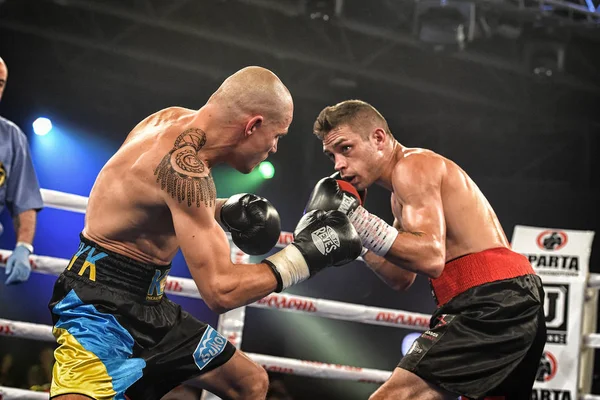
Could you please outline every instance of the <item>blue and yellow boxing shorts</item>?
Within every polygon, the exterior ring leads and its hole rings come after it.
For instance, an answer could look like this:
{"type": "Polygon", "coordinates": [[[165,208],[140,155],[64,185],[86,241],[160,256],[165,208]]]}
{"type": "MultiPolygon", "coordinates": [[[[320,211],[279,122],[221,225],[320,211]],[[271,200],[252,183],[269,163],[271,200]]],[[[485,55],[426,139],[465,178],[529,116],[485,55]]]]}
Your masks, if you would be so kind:
{"type": "Polygon", "coordinates": [[[233,356],[236,348],[213,328],[188,314],[164,295],[164,287],[170,266],[144,264],[104,249],[81,235],[79,248],[55,284],[52,299],[49,305],[54,323],[53,333],[59,345],[55,352],[55,361],[50,397],[66,394],[80,394],[96,399],[158,399],[184,381],[209,371],[223,364],[233,356]]]}

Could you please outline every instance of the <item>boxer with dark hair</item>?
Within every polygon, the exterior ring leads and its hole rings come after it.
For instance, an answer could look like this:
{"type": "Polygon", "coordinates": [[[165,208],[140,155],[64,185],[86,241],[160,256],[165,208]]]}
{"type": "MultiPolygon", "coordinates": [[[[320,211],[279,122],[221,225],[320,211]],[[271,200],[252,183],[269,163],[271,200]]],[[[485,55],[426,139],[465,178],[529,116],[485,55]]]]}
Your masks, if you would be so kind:
{"type": "Polygon", "coordinates": [[[323,109],[314,123],[314,133],[323,143],[323,151],[333,162],[339,177],[328,177],[318,181],[305,210],[338,210],[347,214],[360,236],[365,249],[364,260],[388,285],[399,290],[409,288],[418,273],[429,278],[438,306],[431,319],[430,328],[417,339],[388,380],[371,396],[371,400],[390,399],[399,400],[455,398],[459,395],[474,399],[490,396],[504,396],[506,400],[529,399],[546,338],[542,285],[525,256],[513,252],[494,211],[478,187],[457,164],[430,150],[404,147],[393,136],[383,116],[370,104],[357,100],[349,100],[323,109]],[[363,208],[364,191],[373,183],[391,191],[391,208],[396,221],[391,225],[363,208]]]}

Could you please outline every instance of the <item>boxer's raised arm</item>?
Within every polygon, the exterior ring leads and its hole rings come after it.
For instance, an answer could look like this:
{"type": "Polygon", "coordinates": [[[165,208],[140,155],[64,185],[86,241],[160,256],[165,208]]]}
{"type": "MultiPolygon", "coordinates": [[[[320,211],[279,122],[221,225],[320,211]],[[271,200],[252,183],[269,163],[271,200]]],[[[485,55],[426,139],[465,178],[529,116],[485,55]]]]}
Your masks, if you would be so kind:
{"type": "Polygon", "coordinates": [[[215,205],[214,216],[215,220],[220,224],[221,224],[221,210],[223,206],[228,199],[226,198],[217,198],[215,201],[215,205]]]}
{"type": "Polygon", "coordinates": [[[441,193],[441,187],[442,179],[445,168],[443,161],[435,157],[422,154],[414,154],[403,160],[394,170],[392,182],[394,196],[402,207],[401,228],[394,242],[385,257],[388,261],[417,273],[422,273],[432,278],[436,278],[442,273],[445,263],[445,244],[446,228],[441,193]]]}
{"type": "Polygon", "coordinates": [[[163,156],[154,173],[164,199],[170,210],[177,239],[193,278],[205,302],[213,311],[222,312],[256,301],[273,291],[277,286],[277,279],[271,268],[266,264],[254,264],[234,265],[231,261],[229,242],[224,232],[215,219],[216,188],[208,169],[198,154],[204,142],[202,132],[191,128],[182,133],[175,141],[172,149],[163,156]]]}
{"type": "Polygon", "coordinates": [[[203,204],[199,207],[189,207],[170,198],[168,202],[170,208],[177,238],[181,249],[191,274],[205,302],[213,311],[221,313],[259,300],[275,290],[277,286],[277,281],[270,267],[266,264],[234,264],[231,260],[229,242],[224,231],[215,220],[212,207],[207,207],[203,204]]]}
{"type": "MultiPolygon", "coordinates": [[[[406,290],[413,284],[416,277],[415,273],[402,268],[385,259],[385,258],[377,255],[370,251],[368,251],[363,257],[363,259],[369,268],[384,282],[393,289],[399,291],[406,290]]],[[[399,222],[395,219],[393,226],[397,229],[401,229],[399,222]]]]}

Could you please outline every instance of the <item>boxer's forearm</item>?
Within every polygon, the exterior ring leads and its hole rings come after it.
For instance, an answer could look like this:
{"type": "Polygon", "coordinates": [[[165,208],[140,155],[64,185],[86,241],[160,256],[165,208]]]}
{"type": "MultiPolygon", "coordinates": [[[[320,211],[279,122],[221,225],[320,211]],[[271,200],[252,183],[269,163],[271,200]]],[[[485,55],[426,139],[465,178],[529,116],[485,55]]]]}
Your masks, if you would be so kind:
{"type": "Polygon", "coordinates": [[[37,214],[36,210],[28,210],[16,215],[13,219],[13,221],[17,242],[24,242],[32,245],[34,239],[36,224],[36,218],[37,214]]]}
{"type": "Polygon", "coordinates": [[[381,256],[391,263],[413,272],[423,274],[434,279],[441,274],[444,266],[445,256],[445,243],[434,235],[420,231],[409,231],[398,228],[399,224],[390,227],[386,222],[376,215],[359,206],[351,215],[350,219],[361,237],[363,246],[377,255],[381,256]]]}
{"type": "Polygon", "coordinates": [[[266,264],[229,264],[219,273],[207,273],[200,268],[190,267],[190,272],[204,301],[211,310],[220,314],[242,306],[250,304],[263,298],[277,289],[277,281],[270,267],[266,264]]]}
{"type": "Polygon", "coordinates": [[[432,235],[421,232],[409,232],[401,230],[384,258],[393,264],[412,272],[422,274],[432,278],[437,278],[442,273],[445,263],[445,248],[443,243],[432,235]]]}
{"type": "Polygon", "coordinates": [[[369,268],[383,281],[394,290],[407,290],[413,283],[416,277],[415,273],[402,268],[379,256],[370,251],[368,251],[363,257],[363,259],[369,268]]]}
{"type": "Polygon", "coordinates": [[[221,219],[220,214],[221,216],[221,211],[222,207],[224,204],[228,199],[226,198],[217,198],[215,202],[215,212],[214,216],[216,221],[220,224],[221,224],[221,219]]]}

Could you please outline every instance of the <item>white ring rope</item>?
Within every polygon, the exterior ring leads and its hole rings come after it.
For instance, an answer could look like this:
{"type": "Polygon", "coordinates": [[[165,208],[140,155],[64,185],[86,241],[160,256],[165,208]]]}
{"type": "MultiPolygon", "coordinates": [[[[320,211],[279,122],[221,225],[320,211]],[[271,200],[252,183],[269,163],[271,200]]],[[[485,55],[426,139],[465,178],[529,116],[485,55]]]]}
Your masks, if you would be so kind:
{"type": "Polygon", "coordinates": [[[596,289],[600,288],[600,274],[594,273],[590,273],[588,279],[588,281],[587,286],[590,288],[596,288],[596,289]]]}
{"type": "MultiPolygon", "coordinates": [[[[299,312],[334,319],[419,330],[427,330],[429,323],[430,315],[391,309],[373,307],[314,298],[284,294],[272,294],[250,305],[254,307],[276,309],[284,311],[299,312]]],[[[87,202],[86,197],[45,189],[41,189],[44,205],[48,207],[77,212],[85,213],[87,202]]],[[[68,266],[69,260],[65,259],[44,256],[32,255],[30,259],[34,271],[46,274],[58,275],[68,266]]],[[[168,293],[186,297],[201,298],[193,279],[174,277],[168,277],[164,290],[168,293]]],[[[293,234],[289,232],[282,232],[276,247],[283,247],[291,242],[293,234]]],[[[0,249],[0,265],[4,264],[12,252],[0,249]]]]}
{"type": "MultiPolygon", "coordinates": [[[[375,383],[384,383],[392,373],[387,371],[350,366],[287,358],[251,353],[246,353],[252,360],[261,365],[268,371],[302,376],[375,383]]],[[[54,342],[55,340],[52,334],[52,327],[47,325],[0,319],[0,335],[4,336],[24,338],[43,341],[54,342]]],[[[38,393],[17,389],[0,387],[0,395],[4,395],[6,399],[46,399],[49,397],[38,397],[38,393]],[[36,394],[28,397],[28,393],[36,394]]],[[[595,341],[586,341],[587,346],[596,348],[600,347],[600,335],[595,334],[595,341]]],[[[584,400],[600,400],[600,396],[586,394],[580,398],[584,400]]]]}
{"type": "MultiPolygon", "coordinates": [[[[0,399],[7,400],[49,400],[49,394],[44,392],[38,392],[7,387],[0,386],[0,399]]],[[[600,400],[600,396],[587,394],[580,397],[581,400],[600,400]]]]}
{"type": "MultiPolygon", "coordinates": [[[[0,318],[0,336],[18,337],[43,341],[53,341],[55,340],[52,334],[52,326],[47,325],[9,320],[0,318]]],[[[584,337],[584,346],[588,348],[600,348],[600,334],[591,334],[584,337]]]]}
{"type": "MultiPolygon", "coordinates": [[[[268,371],[315,377],[377,383],[383,383],[391,375],[391,371],[386,371],[312,361],[300,360],[265,355],[250,353],[245,353],[256,362],[262,365],[268,371]]],[[[0,319],[0,335],[4,336],[24,338],[42,341],[54,342],[55,338],[52,334],[52,327],[48,325],[15,321],[4,319],[0,319]]]]}
{"type": "MultiPolygon", "coordinates": [[[[47,207],[66,210],[85,214],[88,198],[83,196],[66,193],[47,189],[41,189],[41,193],[44,204],[47,207]]],[[[293,240],[293,234],[290,232],[281,232],[279,240],[275,247],[281,248],[284,247],[293,240]]],[[[588,287],[593,288],[600,288],[600,274],[595,274],[591,273],[589,277],[588,282],[588,287]]]]}
{"type": "Polygon", "coordinates": [[[0,399],[5,400],[49,400],[49,394],[45,392],[38,392],[29,390],[19,389],[8,387],[0,386],[0,399]]]}
{"type": "Polygon", "coordinates": [[[88,197],[72,194],[46,189],[40,189],[41,195],[44,202],[44,206],[59,209],[80,213],[85,213],[88,201],[88,197]]]}
{"type": "MultiPolygon", "coordinates": [[[[47,189],[40,189],[41,194],[45,207],[58,209],[85,214],[88,201],[88,197],[61,192],[47,189]]],[[[293,240],[293,234],[290,232],[281,232],[279,240],[275,247],[281,248],[284,247],[293,240]]],[[[229,239],[231,239],[231,234],[227,231],[226,233],[229,239]]]]}
{"type": "MultiPolygon", "coordinates": [[[[248,306],[262,308],[275,309],[283,311],[297,312],[334,319],[380,325],[419,330],[426,330],[429,325],[430,315],[391,309],[373,307],[294,295],[274,293],[248,306]]],[[[53,275],[58,275],[67,267],[69,260],[51,257],[32,255],[30,259],[33,271],[53,275]]],[[[165,293],[201,299],[196,285],[192,279],[175,277],[168,277],[165,287],[165,293]]],[[[0,266],[4,266],[11,252],[0,248],[0,266]]]]}

